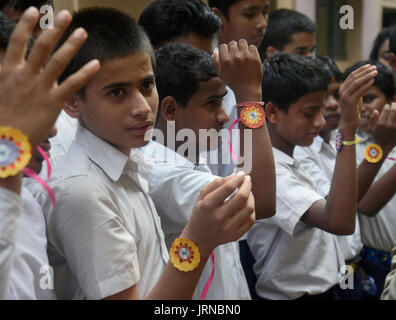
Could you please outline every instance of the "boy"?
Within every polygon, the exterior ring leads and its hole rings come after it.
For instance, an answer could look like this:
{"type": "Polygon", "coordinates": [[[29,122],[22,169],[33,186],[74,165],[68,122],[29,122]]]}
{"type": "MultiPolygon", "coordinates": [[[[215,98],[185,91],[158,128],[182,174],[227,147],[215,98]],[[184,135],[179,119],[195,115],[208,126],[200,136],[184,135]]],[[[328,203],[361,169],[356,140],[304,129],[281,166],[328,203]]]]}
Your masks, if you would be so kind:
{"type": "Polygon", "coordinates": [[[167,44],[180,42],[184,42],[209,53],[213,51],[213,43],[220,28],[220,19],[200,0],[154,0],[144,10],[139,19],[139,23],[144,29],[148,35],[155,50],[167,44]]]}
{"type": "Polygon", "coordinates": [[[244,39],[251,45],[259,46],[263,39],[265,30],[267,23],[268,13],[270,6],[269,0],[208,0],[209,6],[221,19],[221,28],[219,36],[219,44],[229,43],[230,41],[244,39]]]}
{"type": "MultiPolygon", "coordinates": [[[[392,74],[384,65],[373,61],[368,62],[377,65],[378,75],[374,83],[363,95],[363,106],[358,135],[364,140],[357,147],[357,163],[366,162],[369,170],[379,170],[374,183],[360,201],[358,207],[360,213],[359,217],[361,225],[362,240],[365,246],[363,250],[361,263],[365,271],[374,278],[377,288],[376,298],[379,298],[382,292],[386,275],[390,272],[391,264],[391,252],[396,243],[393,231],[396,225],[394,216],[395,200],[395,185],[394,162],[386,158],[396,158],[394,148],[396,144],[395,123],[396,106],[393,102],[395,101],[395,87],[392,74]],[[373,144],[380,147],[383,154],[374,159],[370,159],[366,153],[373,144]],[[393,130],[376,130],[372,123],[382,123],[383,127],[393,128],[393,130]]],[[[367,61],[361,61],[346,70],[346,75],[351,73],[367,61]]]]}
{"type": "Polygon", "coordinates": [[[337,238],[332,234],[341,235],[353,234],[355,228],[357,187],[356,183],[355,134],[359,121],[358,102],[362,92],[370,85],[370,81],[376,74],[375,68],[364,66],[347,79],[341,87],[341,116],[340,129],[343,135],[343,141],[349,144],[343,146],[337,156],[336,166],[330,191],[326,199],[320,195],[313,182],[292,156],[296,145],[309,146],[325,124],[322,113],[322,107],[328,84],[328,80],[323,72],[308,59],[297,56],[281,55],[273,58],[264,64],[263,93],[263,100],[267,102],[266,107],[267,120],[275,157],[277,180],[277,212],[273,218],[257,222],[248,234],[247,241],[255,259],[254,270],[257,277],[256,291],[258,296],[265,299],[333,299],[336,294],[335,287],[338,283],[340,269],[344,262],[337,238]]]}
{"type": "Polygon", "coordinates": [[[160,299],[190,299],[202,271],[211,252],[217,245],[233,241],[247,231],[254,219],[253,212],[254,201],[250,193],[250,179],[242,175],[226,179],[219,179],[203,189],[193,209],[190,220],[178,241],[171,250],[171,262],[168,263],[168,251],[165,245],[159,219],[148,193],[147,182],[144,176],[147,164],[141,152],[135,148],[145,146],[145,134],[153,127],[158,103],[153,67],[154,58],[152,48],[146,35],[131,17],[114,9],[100,8],[87,8],[74,14],[74,19],[68,33],[84,25],[90,36],[87,42],[77,54],[62,75],[61,80],[91,57],[97,57],[102,63],[101,70],[88,85],[67,101],[66,108],[68,114],[80,120],[75,140],[69,150],[56,166],[50,184],[57,198],[57,209],[53,209],[51,203],[43,192],[38,195],[48,224],[49,258],[55,273],[55,290],[59,299],[137,299],[141,298],[160,299]],[[238,187],[238,192],[228,201],[224,201],[238,187]]]}
{"type": "MultiPolygon", "coordinates": [[[[0,130],[5,126],[20,130],[25,133],[33,149],[38,145],[47,135],[68,96],[83,86],[98,70],[99,64],[95,62],[89,64],[71,76],[60,86],[55,85],[57,74],[54,70],[62,70],[86,39],[86,33],[80,29],[80,34],[75,33],[54,55],[58,62],[47,58],[50,52],[71,21],[71,17],[68,12],[62,11],[55,18],[55,31],[42,33],[37,41],[39,45],[34,46],[30,56],[36,58],[27,60],[24,59],[29,39],[39,20],[39,11],[31,7],[22,16],[12,35],[3,63],[0,73],[0,130]],[[42,73],[30,72],[30,70],[40,70],[42,67],[42,73]],[[49,50],[42,50],[44,44],[49,50]],[[18,86],[18,95],[14,92],[18,86]],[[43,62],[47,62],[44,68],[43,62]]],[[[0,300],[8,297],[9,279],[15,251],[17,227],[22,209],[21,189],[22,173],[12,176],[0,178],[0,214],[1,218],[0,231],[0,300]]]]}
{"type": "MultiPolygon", "coordinates": [[[[200,138],[199,130],[210,130],[217,134],[228,119],[222,106],[222,99],[227,92],[224,80],[235,91],[239,102],[254,101],[260,98],[261,78],[261,65],[257,50],[254,46],[248,47],[246,41],[242,40],[238,43],[230,43],[230,54],[226,45],[220,46],[220,56],[239,57],[240,65],[237,60],[230,59],[228,63],[234,66],[223,70],[218,64],[219,74],[215,70],[213,59],[209,54],[182,43],[162,47],[156,52],[157,64],[156,77],[160,100],[160,108],[156,127],[167,137],[170,123],[174,123],[175,130],[174,135],[179,136],[186,129],[193,130],[194,137],[200,138]]],[[[199,158],[199,153],[193,156],[191,151],[207,151],[210,146],[206,139],[195,140],[188,154],[175,154],[185,141],[174,142],[164,139],[163,145],[153,142],[143,151],[157,161],[153,166],[153,171],[150,177],[150,193],[160,215],[168,246],[187,223],[192,204],[198,195],[200,189],[215,178],[204,160],[199,158]],[[201,148],[206,142],[205,149],[201,148]]],[[[252,131],[252,172],[253,189],[256,194],[256,211],[261,218],[271,216],[275,186],[271,149],[267,131],[264,127],[252,131]],[[255,148],[258,144],[262,148],[255,148]]],[[[250,299],[239,257],[237,243],[230,243],[215,249],[216,263],[214,281],[211,289],[208,293],[208,299],[250,299]]],[[[201,293],[206,281],[201,281],[197,289],[201,293]]],[[[207,268],[205,272],[208,278],[212,269],[207,268]]],[[[243,131],[240,137],[244,137],[243,131]]]]}
{"type": "Polygon", "coordinates": [[[313,21],[305,15],[297,11],[286,9],[280,9],[272,12],[269,17],[267,29],[265,33],[264,38],[259,49],[262,57],[269,57],[275,53],[280,52],[288,54],[297,54],[303,56],[313,56],[316,48],[316,42],[315,37],[316,27],[313,21]]]}

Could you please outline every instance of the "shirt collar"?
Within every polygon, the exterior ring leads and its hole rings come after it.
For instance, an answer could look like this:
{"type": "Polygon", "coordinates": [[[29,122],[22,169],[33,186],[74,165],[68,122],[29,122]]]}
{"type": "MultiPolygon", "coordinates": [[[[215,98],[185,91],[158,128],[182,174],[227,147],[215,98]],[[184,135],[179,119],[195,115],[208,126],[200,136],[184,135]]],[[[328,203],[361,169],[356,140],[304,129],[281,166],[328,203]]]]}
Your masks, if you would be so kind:
{"type": "Polygon", "coordinates": [[[276,163],[285,163],[285,164],[293,166],[296,162],[296,160],[277,148],[273,147],[273,153],[274,159],[276,163]]]}
{"type": "Polygon", "coordinates": [[[87,129],[83,127],[79,123],[77,130],[75,142],[81,146],[86,154],[90,160],[97,164],[105,173],[109,177],[114,181],[118,181],[122,174],[127,163],[129,159],[128,156],[125,155],[105,141],[95,135],[87,129]]]}
{"type": "Polygon", "coordinates": [[[313,142],[311,146],[312,150],[318,153],[320,152],[322,148],[324,143],[326,143],[323,138],[319,135],[315,137],[313,142]]]}

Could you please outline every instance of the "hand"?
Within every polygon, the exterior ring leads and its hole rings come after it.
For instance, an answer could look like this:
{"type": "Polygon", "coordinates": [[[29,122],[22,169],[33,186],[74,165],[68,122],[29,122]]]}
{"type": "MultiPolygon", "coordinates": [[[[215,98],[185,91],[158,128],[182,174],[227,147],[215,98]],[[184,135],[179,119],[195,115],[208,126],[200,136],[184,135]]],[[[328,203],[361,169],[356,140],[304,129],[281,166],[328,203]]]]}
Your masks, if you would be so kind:
{"type": "Polygon", "coordinates": [[[33,32],[40,17],[38,10],[30,7],[22,16],[11,37],[0,72],[0,126],[10,126],[23,132],[28,138],[34,149],[48,134],[55,122],[66,100],[81,88],[100,68],[99,61],[93,60],[67,79],[61,85],[57,85],[57,79],[66,67],[74,55],[87,39],[87,33],[82,29],[76,30],[56,53],[48,60],[50,54],[71,22],[72,18],[69,12],[63,11],[58,14],[55,19],[55,29],[43,31],[38,38],[27,60],[25,58],[28,41],[33,32]]]}
{"type": "Polygon", "coordinates": [[[258,101],[262,101],[261,86],[263,75],[263,69],[259,54],[256,46],[251,45],[249,46],[246,40],[240,40],[237,42],[232,40],[228,45],[223,44],[219,47],[219,51],[214,51],[214,65],[217,73],[223,80],[234,92],[238,102],[258,101]]]}
{"type": "Polygon", "coordinates": [[[199,249],[202,257],[207,258],[216,246],[229,242],[236,241],[252,227],[255,221],[254,198],[251,192],[251,181],[249,177],[242,174],[226,178],[219,178],[203,189],[200,194],[195,205],[189,222],[181,237],[185,237],[195,242],[199,249]],[[232,198],[225,202],[227,198],[235,192],[236,188],[239,188],[238,192],[232,196],[232,198]]]}
{"type": "Polygon", "coordinates": [[[373,84],[377,73],[375,66],[365,65],[351,73],[343,83],[340,88],[341,121],[340,126],[341,129],[350,129],[353,133],[352,137],[347,137],[354,139],[355,132],[360,123],[360,119],[361,107],[363,103],[362,98],[363,93],[369,89],[373,84]]]}
{"type": "Polygon", "coordinates": [[[375,142],[381,146],[385,150],[390,152],[396,145],[396,103],[392,103],[392,107],[388,104],[384,107],[372,131],[375,142]]]}

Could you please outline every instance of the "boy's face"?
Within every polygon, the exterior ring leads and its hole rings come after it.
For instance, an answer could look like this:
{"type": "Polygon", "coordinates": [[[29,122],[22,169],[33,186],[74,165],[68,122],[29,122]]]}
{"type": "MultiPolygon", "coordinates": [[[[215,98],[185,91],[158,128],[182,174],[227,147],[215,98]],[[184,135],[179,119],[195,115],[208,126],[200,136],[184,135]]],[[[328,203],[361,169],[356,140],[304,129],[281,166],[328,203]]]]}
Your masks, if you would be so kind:
{"type": "Polygon", "coordinates": [[[340,105],[339,100],[339,90],[342,82],[337,82],[333,76],[330,82],[324,104],[323,112],[323,116],[326,122],[326,124],[322,130],[328,132],[337,129],[339,125],[341,113],[340,105]]]}
{"type": "Polygon", "coordinates": [[[141,147],[147,144],[144,138],[146,133],[154,126],[158,105],[158,95],[155,83],[154,74],[149,54],[138,52],[127,56],[105,61],[96,77],[90,81],[85,90],[85,99],[74,95],[74,102],[77,112],[73,115],[79,117],[85,127],[96,135],[109,143],[123,153],[129,156],[131,148],[141,147]]]}
{"type": "Polygon", "coordinates": [[[290,105],[287,114],[281,111],[278,111],[278,116],[275,125],[277,135],[278,135],[290,145],[295,146],[297,145],[302,146],[310,146],[315,138],[326,123],[323,117],[322,109],[326,92],[314,92],[301,97],[298,101],[290,105]]]}
{"type": "Polygon", "coordinates": [[[301,56],[313,56],[316,48],[316,44],[315,33],[307,32],[298,32],[291,35],[291,42],[282,49],[282,53],[291,54],[297,54],[301,56]]]}
{"type": "MultiPolygon", "coordinates": [[[[214,129],[217,131],[223,130],[224,125],[229,119],[229,118],[222,106],[222,101],[227,92],[225,84],[219,77],[209,79],[209,81],[200,81],[200,85],[199,89],[189,100],[185,108],[178,107],[175,118],[176,124],[176,131],[186,128],[192,129],[194,132],[197,139],[197,148],[199,145],[199,129],[203,129],[207,130],[214,129]]],[[[206,142],[207,150],[211,146],[209,137],[206,142]]],[[[203,140],[200,144],[203,145],[203,140]]]]}
{"type": "Polygon", "coordinates": [[[390,70],[392,70],[392,68],[388,60],[390,52],[390,40],[388,39],[386,39],[381,46],[378,51],[378,60],[390,70]]]}
{"type": "Polygon", "coordinates": [[[370,126],[370,122],[374,111],[376,110],[381,113],[385,105],[390,102],[386,97],[384,93],[376,86],[372,86],[366,92],[363,96],[363,105],[361,113],[361,120],[359,128],[364,131],[368,131],[370,126]]]}
{"type": "Polygon", "coordinates": [[[268,23],[268,16],[270,4],[270,0],[241,0],[230,6],[227,19],[222,13],[215,11],[220,17],[222,21],[221,33],[220,38],[223,43],[228,43],[233,40],[245,39],[251,45],[259,46],[263,39],[264,33],[268,23]]]}

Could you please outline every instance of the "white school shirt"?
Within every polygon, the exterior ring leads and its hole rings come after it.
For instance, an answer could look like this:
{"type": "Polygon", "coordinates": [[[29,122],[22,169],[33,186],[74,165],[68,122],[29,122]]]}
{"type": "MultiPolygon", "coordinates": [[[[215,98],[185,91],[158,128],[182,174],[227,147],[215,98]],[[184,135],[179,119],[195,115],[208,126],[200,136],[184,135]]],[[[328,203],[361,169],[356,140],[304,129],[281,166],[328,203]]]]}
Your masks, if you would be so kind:
{"type": "Polygon", "coordinates": [[[273,300],[282,300],[297,299],[305,294],[314,295],[322,293],[334,286],[339,282],[341,276],[340,272],[341,266],[345,264],[341,249],[336,236],[314,227],[308,225],[300,221],[302,217],[311,206],[316,202],[323,199],[312,180],[296,160],[276,148],[273,148],[276,169],[277,187],[277,210],[275,216],[264,220],[258,220],[248,233],[247,240],[252,253],[255,258],[254,271],[257,277],[256,290],[257,294],[263,298],[273,300]]]}
{"type": "Polygon", "coordinates": [[[13,262],[16,245],[16,237],[20,214],[22,209],[22,202],[21,197],[17,194],[4,188],[0,187],[0,300],[7,299],[8,295],[8,288],[10,275],[13,262]]]}
{"type": "Polygon", "coordinates": [[[169,258],[160,224],[160,220],[148,193],[148,184],[142,173],[146,165],[143,154],[138,150],[132,150],[130,158],[79,125],[75,140],[67,153],[55,166],[53,175],[49,182],[57,200],[57,208],[53,212],[51,200],[45,191],[39,190],[35,195],[42,207],[46,218],[47,226],[49,260],[55,274],[55,290],[58,299],[103,299],[127,289],[137,284],[141,298],[145,298],[157,282],[169,258]]]}
{"type": "MultiPolygon", "coordinates": [[[[201,160],[198,167],[172,150],[156,142],[150,142],[150,144],[142,149],[146,155],[151,157],[153,169],[149,180],[150,194],[155,204],[161,220],[166,239],[167,246],[170,247],[174,239],[178,237],[190,218],[193,207],[202,189],[217,178],[201,160]]],[[[206,300],[244,300],[251,299],[244,273],[239,256],[239,246],[237,242],[220,245],[214,250],[215,262],[215,270],[213,282],[206,296],[206,300]]],[[[198,300],[213,270],[210,258],[204,269],[195,291],[193,299],[198,300]]]]}
{"type": "MultiPolygon", "coordinates": [[[[329,143],[326,143],[322,137],[318,136],[315,138],[313,144],[308,147],[301,147],[297,146],[294,151],[294,157],[302,166],[310,176],[315,183],[321,195],[325,197],[329,194],[337,156],[337,152],[335,146],[337,133],[337,129],[331,132],[329,143]]],[[[353,235],[345,236],[337,236],[346,261],[350,260],[358,256],[363,246],[361,235],[358,214],[356,217],[355,231],[353,235]]]]}
{"type": "MultiPolygon", "coordinates": [[[[223,177],[227,177],[233,174],[236,168],[236,165],[231,155],[229,157],[223,158],[222,154],[225,152],[228,154],[232,154],[228,146],[230,142],[234,152],[238,157],[240,151],[239,132],[238,130],[234,130],[230,137],[228,141],[223,141],[219,144],[219,148],[215,151],[210,151],[208,156],[209,162],[206,163],[213,175],[223,177]],[[211,159],[216,158],[216,153],[218,162],[217,164],[212,163],[211,159]],[[227,148],[224,150],[223,146],[227,148]]],[[[235,95],[231,88],[226,87],[227,92],[226,96],[223,98],[222,105],[230,120],[224,124],[224,128],[229,129],[234,121],[238,118],[235,95]]],[[[239,125],[237,123],[234,127],[235,129],[239,129],[239,125]]]]}
{"type": "MultiPolygon", "coordinates": [[[[15,300],[53,300],[57,298],[53,289],[53,278],[51,270],[49,266],[47,251],[46,225],[43,213],[41,208],[26,187],[22,187],[22,194],[23,206],[22,213],[19,220],[16,244],[15,257],[13,262],[9,284],[8,299],[15,300]]],[[[24,185],[28,183],[38,183],[31,179],[23,179],[24,185]]]]}
{"type": "MultiPolygon", "coordinates": [[[[391,199],[375,217],[368,217],[360,213],[359,216],[362,238],[364,244],[369,247],[387,252],[391,252],[396,245],[396,195],[391,199]]],[[[366,147],[370,144],[375,142],[371,135],[361,131],[357,134],[364,140],[356,146],[358,165],[364,160],[364,154],[366,147]]],[[[390,160],[385,160],[375,179],[376,182],[379,179],[391,169],[395,162],[390,160]]],[[[387,156],[390,157],[396,158],[396,148],[394,148],[392,152],[387,156]]]]}

